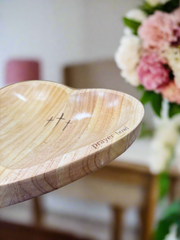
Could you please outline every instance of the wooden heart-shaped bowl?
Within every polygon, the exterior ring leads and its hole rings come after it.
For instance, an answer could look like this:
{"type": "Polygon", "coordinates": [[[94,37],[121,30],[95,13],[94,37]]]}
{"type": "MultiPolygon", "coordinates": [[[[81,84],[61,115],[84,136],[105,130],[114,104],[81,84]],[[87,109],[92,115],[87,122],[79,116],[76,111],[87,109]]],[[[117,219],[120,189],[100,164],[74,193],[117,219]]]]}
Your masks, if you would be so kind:
{"type": "Polygon", "coordinates": [[[139,134],[144,113],[144,109],[141,103],[134,98],[126,94],[120,92],[102,89],[90,89],[74,90],[57,83],[37,80],[18,83],[11,85],[0,90],[0,207],[6,206],[21,202],[52,191],[70,183],[101,168],[105,165],[113,160],[121,154],[132,144],[139,134]]]}

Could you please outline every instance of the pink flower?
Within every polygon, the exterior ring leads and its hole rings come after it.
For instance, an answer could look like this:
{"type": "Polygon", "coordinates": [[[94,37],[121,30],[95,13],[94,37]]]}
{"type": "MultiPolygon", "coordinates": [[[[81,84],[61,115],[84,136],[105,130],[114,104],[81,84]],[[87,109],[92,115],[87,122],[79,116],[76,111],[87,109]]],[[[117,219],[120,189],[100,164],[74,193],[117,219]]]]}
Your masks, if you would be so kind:
{"type": "Polygon", "coordinates": [[[173,16],[175,21],[177,25],[177,26],[174,31],[174,33],[178,40],[172,43],[172,45],[176,46],[180,45],[180,8],[179,8],[173,12],[172,16],[173,16]]]}
{"type": "Polygon", "coordinates": [[[148,90],[155,90],[160,87],[160,86],[169,82],[170,80],[170,69],[167,65],[167,63],[165,59],[161,57],[155,52],[150,52],[152,53],[146,54],[141,58],[138,68],[137,69],[137,70],[140,82],[141,82],[144,87],[148,90]]]}
{"type": "Polygon", "coordinates": [[[174,33],[178,26],[175,20],[175,17],[171,14],[165,13],[160,11],[156,11],[155,14],[146,19],[143,23],[139,29],[139,36],[143,39],[144,43],[143,43],[145,48],[156,48],[160,49],[164,48],[167,44],[170,44],[175,42],[178,40],[174,33]]]}
{"type": "Polygon", "coordinates": [[[177,87],[173,81],[170,82],[166,85],[158,89],[158,90],[162,95],[162,96],[170,102],[180,104],[180,88],[177,87]]]}

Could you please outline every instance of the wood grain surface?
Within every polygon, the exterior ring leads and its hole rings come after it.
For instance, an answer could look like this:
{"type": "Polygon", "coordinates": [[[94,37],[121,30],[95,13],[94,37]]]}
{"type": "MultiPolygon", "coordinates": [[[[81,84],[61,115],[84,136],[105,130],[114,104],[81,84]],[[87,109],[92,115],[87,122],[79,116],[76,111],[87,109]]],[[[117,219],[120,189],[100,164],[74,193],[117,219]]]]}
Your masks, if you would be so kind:
{"type": "Polygon", "coordinates": [[[144,113],[144,109],[141,103],[134,98],[126,94],[116,91],[100,89],[85,89],[79,90],[71,89],[58,83],[36,80],[38,81],[29,81],[13,84],[0,90],[0,208],[27,200],[32,198],[52,191],[68,184],[103,167],[124,152],[135,140],[139,133],[144,113]]]}
{"type": "Polygon", "coordinates": [[[20,225],[18,224],[1,221],[0,222],[0,240],[33,240],[31,239],[36,240],[90,240],[89,238],[73,236],[73,235],[67,233],[61,232],[56,231],[45,228],[40,227],[42,228],[32,226],[20,225]]]}

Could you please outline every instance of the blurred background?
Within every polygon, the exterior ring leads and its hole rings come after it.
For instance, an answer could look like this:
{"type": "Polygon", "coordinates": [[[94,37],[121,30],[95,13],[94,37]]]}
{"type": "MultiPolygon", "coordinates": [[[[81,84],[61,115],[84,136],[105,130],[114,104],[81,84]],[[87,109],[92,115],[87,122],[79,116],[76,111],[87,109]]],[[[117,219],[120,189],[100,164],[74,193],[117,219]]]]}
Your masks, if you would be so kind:
{"type": "MultiPolygon", "coordinates": [[[[123,80],[114,62],[114,54],[119,44],[120,37],[123,33],[123,27],[122,18],[126,12],[141,3],[142,0],[10,0],[0,0],[0,88],[16,81],[37,79],[54,81],[78,88],[91,87],[109,88],[126,92],[138,98],[139,92],[123,80]]],[[[158,180],[157,171],[149,158],[150,152],[150,138],[139,139],[129,150],[113,163],[96,173],[59,190],[45,195],[40,198],[15,205],[0,210],[0,240],[12,239],[11,230],[14,235],[13,240],[21,231],[21,237],[16,239],[35,239],[36,231],[40,239],[61,239],[127,240],[133,240],[137,239],[150,240],[155,222],[160,210],[156,211],[158,196],[157,190],[158,180]],[[23,237],[24,232],[29,230],[28,237],[23,237]],[[13,230],[15,225],[19,231],[13,230]],[[43,231],[50,231],[45,234],[43,236],[43,231]]],[[[152,111],[147,107],[145,121],[149,129],[153,128],[152,111]]],[[[177,187],[176,184],[177,174],[172,172],[171,178],[172,186],[171,198],[175,197],[177,187]]]]}
{"type": "Polygon", "coordinates": [[[17,58],[26,59],[35,59],[39,61],[41,65],[41,79],[46,80],[50,80],[58,82],[63,82],[62,71],[63,67],[67,64],[79,62],[82,63],[89,61],[102,60],[102,59],[113,58],[116,49],[118,45],[123,25],[121,19],[125,12],[137,5],[138,0],[127,0],[129,1],[115,0],[110,1],[106,0],[74,0],[49,0],[45,1],[41,0],[36,1],[10,0],[0,0],[0,18],[1,16],[0,39],[1,54],[0,61],[0,84],[2,87],[5,77],[5,67],[8,60],[17,58]]]}

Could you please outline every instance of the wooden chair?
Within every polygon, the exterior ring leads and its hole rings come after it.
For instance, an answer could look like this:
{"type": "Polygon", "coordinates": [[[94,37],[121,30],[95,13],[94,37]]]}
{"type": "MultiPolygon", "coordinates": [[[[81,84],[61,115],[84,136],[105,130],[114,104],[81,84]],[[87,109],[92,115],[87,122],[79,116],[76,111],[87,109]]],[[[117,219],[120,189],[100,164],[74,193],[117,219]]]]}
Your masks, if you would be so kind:
{"type": "Polygon", "coordinates": [[[42,227],[43,228],[41,228],[34,226],[25,226],[18,224],[11,223],[2,221],[0,221],[0,240],[45,240],[91,240],[86,238],[78,238],[72,235],[64,233],[60,233],[56,231],[49,230],[42,227]]]}
{"type": "Polygon", "coordinates": [[[132,207],[136,207],[140,209],[140,214],[142,225],[143,233],[142,239],[145,240],[147,239],[150,240],[150,236],[152,232],[152,228],[154,213],[157,201],[158,196],[157,185],[157,176],[150,173],[150,171],[146,167],[121,163],[121,162],[114,161],[114,162],[105,167],[97,172],[92,174],[69,185],[61,189],[56,192],[56,198],[60,198],[63,196],[76,199],[83,200],[99,202],[109,204],[111,208],[113,216],[112,230],[111,235],[111,240],[117,240],[122,239],[123,225],[123,215],[125,210],[132,207]]]}
{"type": "Polygon", "coordinates": [[[118,69],[113,60],[105,60],[103,61],[98,61],[89,63],[77,64],[68,65],[64,67],[63,75],[64,84],[71,87],[76,88],[102,88],[115,90],[120,91],[125,91],[131,95],[138,98],[141,95],[139,95],[137,90],[129,84],[127,83],[121,78],[119,69],[118,69]]]}
{"type": "MultiPolygon", "coordinates": [[[[142,240],[150,240],[152,232],[154,219],[154,215],[158,197],[158,176],[152,173],[149,168],[142,165],[114,161],[103,169],[87,177],[59,190],[59,195],[91,200],[96,201],[105,202],[111,205],[114,216],[114,223],[112,231],[112,240],[120,239],[122,231],[122,217],[125,209],[129,207],[134,206],[139,208],[140,217],[142,225],[142,240]]],[[[64,67],[64,83],[69,86],[75,88],[107,88],[125,92],[135,97],[139,97],[138,91],[127,83],[120,77],[120,73],[113,60],[106,60],[89,63],[75,64],[64,67]]],[[[171,181],[173,185],[171,195],[174,199],[175,191],[175,186],[180,175],[175,171],[171,171],[171,181]]],[[[151,122],[152,117],[148,111],[145,118],[146,122],[151,122]]]]}
{"type": "MultiPolygon", "coordinates": [[[[115,161],[102,169],[59,190],[55,192],[60,199],[61,196],[72,197],[78,199],[82,199],[106,203],[110,205],[113,213],[114,219],[112,226],[112,240],[118,240],[122,237],[123,223],[123,214],[126,209],[133,206],[139,208],[139,214],[142,224],[142,240],[150,240],[153,228],[154,214],[158,197],[158,176],[152,173],[148,167],[144,165],[115,161]]],[[[113,60],[104,61],[81,64],[73,64],[64,68],[64,83],[70,87],[79,88],[106,88],[118,90],[128,93],[136,97],[139,97],[139,93],[122,79],[120,78],[120,74],[113,60]]],[[[34,204],[34,214],[37,227],[41,228],[43,214],[42,205],[37,198],[33,200],[34,204]]],[[[175,189],[180,175],[175,170],[171,170],[171,178],[172,186],[171,195],[172,199],[175,198],[175,189]]],[[[146,115],[146,119],[151,119],[150,115],[146,115]]]]}

